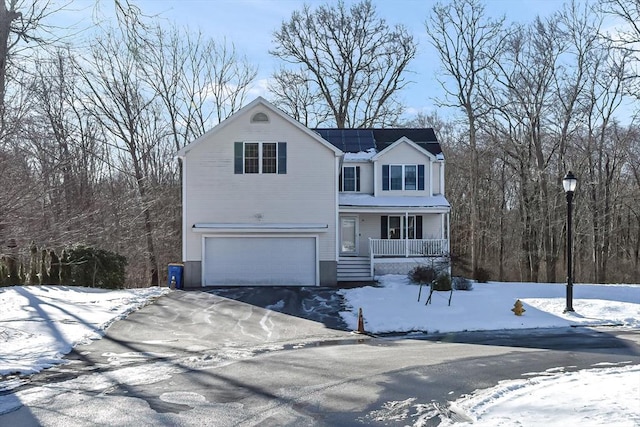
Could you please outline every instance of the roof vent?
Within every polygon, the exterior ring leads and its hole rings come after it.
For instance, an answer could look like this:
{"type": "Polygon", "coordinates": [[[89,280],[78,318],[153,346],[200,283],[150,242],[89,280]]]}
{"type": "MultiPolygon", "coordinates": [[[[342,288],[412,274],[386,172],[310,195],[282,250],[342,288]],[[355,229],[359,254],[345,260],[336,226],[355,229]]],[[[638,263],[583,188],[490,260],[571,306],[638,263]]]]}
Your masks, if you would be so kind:
{"type": "Polygon", "coordinates": [[[266,114],[262,112],[257,112],[259,113],[254,114],[251,119],[251,123],[264,123],[269,122],[269,118],[266,114]]]}

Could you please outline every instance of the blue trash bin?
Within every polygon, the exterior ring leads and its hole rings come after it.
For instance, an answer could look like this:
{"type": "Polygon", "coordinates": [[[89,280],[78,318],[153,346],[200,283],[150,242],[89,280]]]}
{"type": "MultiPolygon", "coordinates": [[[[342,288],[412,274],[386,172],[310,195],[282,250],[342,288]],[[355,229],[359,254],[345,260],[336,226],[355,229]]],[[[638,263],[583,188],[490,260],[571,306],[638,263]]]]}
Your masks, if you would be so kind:
{"type": "Polygon", "coordinates": [[[168,266],[168,287],[178,289],[183,289],[183,270],[184,266],[180,263],[170,263],[168,266]]]}

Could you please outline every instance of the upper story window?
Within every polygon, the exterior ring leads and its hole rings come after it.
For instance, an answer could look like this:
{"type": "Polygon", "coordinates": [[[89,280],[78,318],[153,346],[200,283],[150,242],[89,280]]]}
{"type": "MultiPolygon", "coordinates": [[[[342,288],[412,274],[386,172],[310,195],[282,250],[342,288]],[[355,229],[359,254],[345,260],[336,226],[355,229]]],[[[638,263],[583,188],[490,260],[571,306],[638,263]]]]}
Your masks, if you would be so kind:
{"type": "Polygon", "coordinates": [[[234,174],[286,174],[286,162],[287,154],[285,142],[236,142],[234,145],[234,174]]]}
{"type": "Polygon", "coordinates": [[[344,166],[340,178],[340,191],[351,192],[355,192],[360,191],[360,166],[344,166]]]}
{"type": "Polygon", "coordinates": [[[384,191],[393,190],[424,190],[424,177],[425,165],[382,165],[382,188],[384,191]]]}

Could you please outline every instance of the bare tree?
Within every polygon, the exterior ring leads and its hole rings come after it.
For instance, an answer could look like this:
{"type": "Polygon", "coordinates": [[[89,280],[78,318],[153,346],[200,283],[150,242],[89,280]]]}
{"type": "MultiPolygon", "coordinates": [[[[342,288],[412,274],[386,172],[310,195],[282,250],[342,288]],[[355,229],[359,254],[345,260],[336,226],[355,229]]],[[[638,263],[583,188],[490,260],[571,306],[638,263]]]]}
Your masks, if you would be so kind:
{"type": "Polygon", "coordinates": [[[58,37],[52,35],[50,40],[45,40],[44,34],[51,33],[51,28],[43,23],[46,18],[65,7],[68,3],[61,6],[55,6],[51,0],[1,0],[0,5],[0,108],[4,107],[7,87],[7,79],[11,74],[9,69],[14,57],[18,55],[21,50],[28,48],[25,44],[30,43],[32,47],[55,41],[58,37]]]}
{"type": "Polygon", "coordinates": [[[603,34],[604,37],[613,42],[612,47],[620,50],[627,54],[630,62],[629,67],[632,71],[626,78],[631,81],[627,93],[640,101],[640,0],[601,0],[600,5],[602,10],[622,20],[623,25],[617,25],[613,33],[609,33],[603,34]]]}
{"type": "Polygon", "coordinates": [[[306,126],[311,127],[319,127],[327,122],[332,116],[331,112],[327,106],[323,101],[324,97],[314,84],[312,79],[307,71],[303,69],[295,71],[283,68],[274,74],[272,80],[269,85],[269,90],[274,96],[273,103],[292,117],[306,126]]]}
{"type": "Polygon", "coordinates": [[[89,64],[79,69],[86,89],[84,100],[86,108],[99,122],[106,132],[107,142],[121,159],[121,170],[133,178],[133,183],[136,190],[143,221],[148,271],[151,285],[157,285],[159,280],[157,257],[153,239],[154,227],[151,208],[154,201],[149,198],[149,179],[148,172],[145,168],[152,148],[162,139],[163,132],[158,131],[157,124],[161,121],[156,102],[156,94],[145,89],[137,62],[128,48],[126,41],[119,38],[114,32],[96,41],[88,58],[89,64]]]}
{"type": "Polygon", "coordinates": [[[521,266],[525,280],[539,281],[539,270],[543,260],[548,280],[555,280],[555,267],[559,245],[552,230],[558,206],[554,204],[557,197],[550,198],[550,182],[556,183],[556,173],[553,167],[559,141],[548,136],[548,118],[554,103],[553,85],[558,59],[564,48],[564,41],[558,27],[558,16],[545,21],[538,18],[528,27],[521,26],[510,33],[496,76],[497,87],[491,92],[491,101],[500,117],[493,117],[491,124],[487,124],[486,129],[501,129],[504,150],[508,156],[507,160],[517,174],[519,182],[519,209],[522,228],[521,237],[521,266]]]}
{"type": "Polygon", "coordinates": [[[205,132],[214,125],[227,118],[241,107],[245,101],[250,85],[257,75],[257,70],[226,41],[218,42],[204,37],[202,33],[190,33],[173,27],[167,30],[160,26],[150,28],[144,35],[134,34],[133,42],[136,46],[136,58],[148,86],[157,94],[163,105],[170,125],[176,151],[205,132]]]}
{"type": "Polygon", "coordinates": [[[427,33],[440,58],[444,74],[448,79],[439,80],[447,96],[445,100],[440,100],[440,105],[459,109],[463,112],[468,128],[468,142],[471,154],[470,167],[467,178],[470,183],[470,246],[472,270],[477,271],[479,264],[479,247],[478,200],[479,170],[478,139],[479,119],[488,113],[487,105],[482,100],[482,92],[488,89],[482,84],[488,73],[495,65],[504,37],[502,26],[504,19],[493,20],[486,17],[483,4],[478,0],[455,0],[445,5],[438,4],[434,6],[430,17],[426,24],[427,33]]]}
{"type": "MultiPolygon", "coordinates": [[[[367,127],[388,125],[396,122],[402,110],[396,96],[408,83],[405,79],[405,72],[409,63],[416,54],[416,43],[403,25],[391,27],[378,15],[370,0],[363,0],[348,9],[341,0],[336,5],[326,4],[313,10],[306,4],[301,11],[295,11],[289,20],[282,23],[280,29],[274,32],[274,48],[270,53],[286,62],[299,65],[308,73],[309,83],[313,83],[312,94],[316,91],[321,94],[332,115],[336,127],[367,127]]],[[[286,98],[276,99],[276,103],[287,103],[286,98]]],[[[295,110],[298,106],[294,105],[289,110],[295,110]]]]}
{"type": "Polygon", "coordinates": [[[60,245],[78,242],[95,245],[95,235],[102,229],[91,219],[96,217],[94,186],[103,178],[104,169],[100,162],[102,145],[97,142],[96,130],[97,122],[83,110],[78,100],[80,96],[79,87],[81,83],[74,65],[72,55],[68,49],[59,49],[51,54],[36,59],[33,79],[29,89],[33,101],[31,118],[39,124],[28,140],[33,158],[38,160],[38,169],[42,174],[41,180],[47,187],[45,192],[49,195],[46,207],[49,217],[54,223],[46,230],[55,244],[60,245]]]}
{"type": "Polygon", "coordinates": [[[587,90],[583,102],[586,114],[584,142],[579,148],[581,158],[586,160],[586,167],[584,171],[585,184],[582,188],[587,195],[591,222],[591,236],[593,279],[599,283],[606,283],[610,255],[614,221],[620,206],[619,193],[620,177],[627,153],[624,141],[617,139],[615,130],[618,126],[614,116],[622,102],[628,52],[617,55],[615,50],[610,49],[610,41],[602,46],[599,57],[594,57],[591,63],[587,83],[587,90]]]}

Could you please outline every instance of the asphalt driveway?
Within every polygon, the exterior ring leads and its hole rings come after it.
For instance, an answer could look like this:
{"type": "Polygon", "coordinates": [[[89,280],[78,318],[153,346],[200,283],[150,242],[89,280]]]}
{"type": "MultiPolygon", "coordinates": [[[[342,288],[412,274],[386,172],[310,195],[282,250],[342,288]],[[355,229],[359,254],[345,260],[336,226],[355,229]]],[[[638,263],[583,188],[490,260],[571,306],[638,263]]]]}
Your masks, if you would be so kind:
{"type": "Polygon", "coordinates": [[[347,325],[340,316],[340,312],[346,310],[343,297],[339,293],[339,288],[312,287],[239,287],[235,288],[211,288],[205,292],[231,299],[292,316],[324,324],[327,328],[347,331],[347,325]]]}

